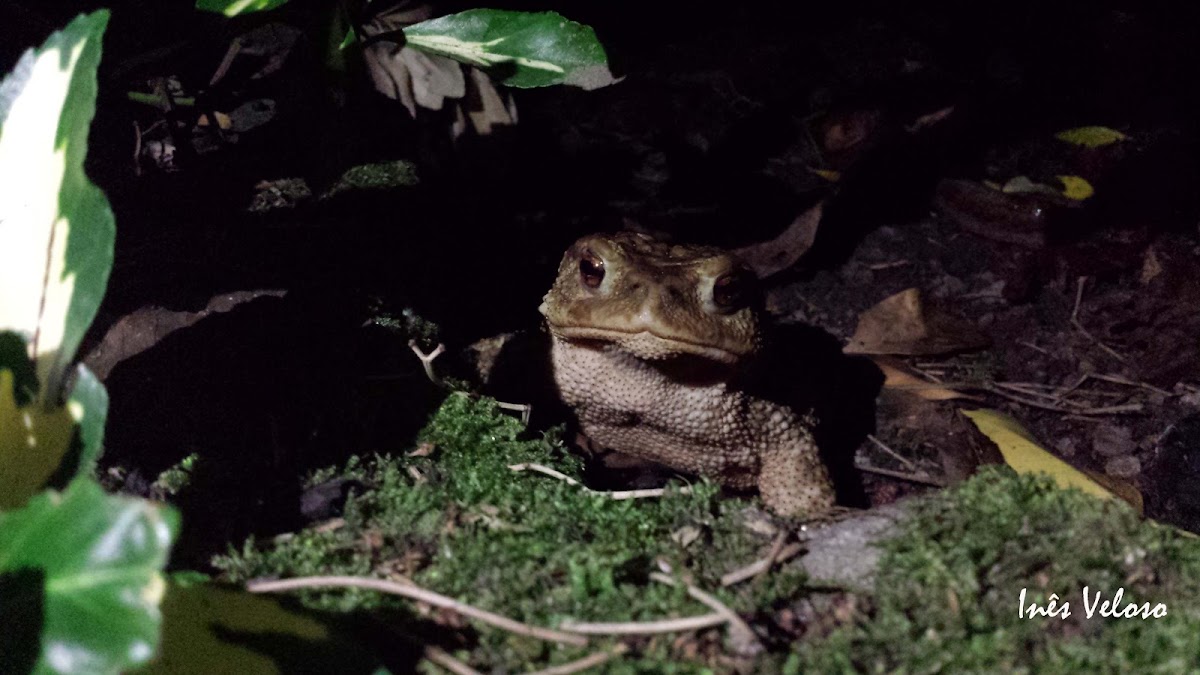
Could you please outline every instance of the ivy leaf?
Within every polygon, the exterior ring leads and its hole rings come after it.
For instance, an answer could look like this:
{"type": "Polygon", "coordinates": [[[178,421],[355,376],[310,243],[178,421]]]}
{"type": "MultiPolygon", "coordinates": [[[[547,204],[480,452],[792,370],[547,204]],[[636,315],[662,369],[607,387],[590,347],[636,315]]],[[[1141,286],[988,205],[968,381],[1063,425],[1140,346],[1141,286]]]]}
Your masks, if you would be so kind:
{"type": "Polygon", "coordinates": [[[609,70],[604,49],[590,27],[568,20],[556,12],[522,12],[488,9],[474,9],[414,24],[403,29],[408,46],[484,69],[497,81],[512,87],[525,88],[566,84],[593,90],[616,81],[609,70]]]}
{"type": "Polygon", "coordinates": [[[110,16],[105,9],[75,18],[66,28],[51,35],[39,49],[27,51],[0,87],[0,191],[0,332],[11,331],[26,339],[40,384],[39,402],[53,406],[61,392],[62,381],[84,333],[93,319],[104,294],[112,264],[115,224],[105,194],[86,177],[83,167],[97,90],[96,71],[101,56],[101,39],[110,16]]]}
{"type": "Polygon", "coordinates": [[[65,492],[44,491],[19,510],[0,513],[0,615],[16,631],[0,630],[0,672],[37,672],[114,673],[149,661],[157,646],[160,618],[158,605],[166,585],[161,573],[179,526],[175,510],[140,499],[107,495],[92,479],[75,480],[65,492]]]}
{"type": "Polygon", "coordinates": [[[224,14],[227,17],[235,17],[239,15],[270,10],[286,4],[290,0],[197,0],[194,7],[198,10],[224,14]]]}

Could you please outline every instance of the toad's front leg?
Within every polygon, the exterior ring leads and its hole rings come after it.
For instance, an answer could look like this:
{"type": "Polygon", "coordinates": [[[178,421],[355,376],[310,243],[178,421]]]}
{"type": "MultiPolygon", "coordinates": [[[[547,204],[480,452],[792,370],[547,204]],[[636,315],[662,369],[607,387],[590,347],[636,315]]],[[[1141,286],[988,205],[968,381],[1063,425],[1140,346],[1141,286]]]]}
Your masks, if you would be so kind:
{"type": "Polygon", "coordinates": [[[828,471],[818,456],[817,448],[808,434],[799,434],[795,438],[767,449],[761,454],[761,468],[758,480],[759,490],[765,504],[773,512],[783,517],[817,516],[829,511],[835,504],[835,493],[828,471]]]}

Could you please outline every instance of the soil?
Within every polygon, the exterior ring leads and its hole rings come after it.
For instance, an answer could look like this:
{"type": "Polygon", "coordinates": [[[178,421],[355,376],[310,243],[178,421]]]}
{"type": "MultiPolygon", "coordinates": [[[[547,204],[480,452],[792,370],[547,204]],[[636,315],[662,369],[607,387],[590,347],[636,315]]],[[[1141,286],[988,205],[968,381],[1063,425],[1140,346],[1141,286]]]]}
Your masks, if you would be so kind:
{"type": "MultiPolygon", "coordinates": [[[[276,119],[213,153],[183,157],[178,171],[134,170],[131,123],[147,114],[123,95],[143,77],[177,75],[191,87],[204,82],[232,36],[263,20],[181,19],[173,10],[131,2],[114,5],[113,35],[106,51],[89,170],[111,199],[118,223],[116,263],[104,308],[81,354],[96,348],[121,318],[148,307],[198,313],[216,296],[238,292],[245,301],[204,316],[113,366],[105,382],[112,398],[105,460],[112,482],[143,493],[158,474],[193,452],[202,457],[174,564],[195,568],[247,534],[279,532],[303,524],[299,476],[355,454],[404,451],[439,397],[403,339],[371,319],[406,309],[435,324],[451,349],[493,334],[537,327],[536,307],[567,244],[589,231],[633,226],[688,240],[745,247],[775,236],[808,205],[826,200],[815,244],[795,266],[767,279],[770,309],[783,320],[808,323],[848,341],[863,311],[908,287],[986,333],[992,345],[983,351],[907,358],[911,371],[1015,415],[1049,449],[1074,465],[1131,482],[1144,497],[1146,514],[1200,532],[1200,508],[1187,488],[1200,474],[1196,440],[1200,435],[1200,233],[1197,229],[1194,65],[1171,56],[1185,47],[1188,9],[1096,8],[1083,15],[1016,3],[985,19],[925,4],[899,11],[862,3],[816,10],[800,25],[766,7],[724,8],[720,19],[668,3],[632,20],[628,10],[587,6],[572,18],[595,25],[625,81],[594,93],[562,88],[518,92],[519,127],[452,146],[437,113],[414,124],[400,105],[375,95],[354,72],[324,91],[312,42],[297,48],[285,70],[255,91],[278,100],[276,119]],[[257,193],[299,176],[318,194],[350,165],[397,158],[416,160],[419,185],[296,200],[264,213],[249,211],[257,193]],[[1049,185],[1060,174],[1087,175],[1097,194],[1077,204],[998,195],[946,209],[941,180],[1001,183],[1020,174],[1049,185]],[[1053,133],[1093,123],[1121,128],[1130,140],[1092,151],[1065,146],[1053,133]],[[1033,229],[1017,243],[978,234],[980,219],[994,231],[1033,229]],[[158,41],[186,47],[139,61],[158,41]],[[1064,81],[1059,63],[1090,76],[1064,81]],[[833,182],[811,169],[839,172],[833,182]]],[[[875,438],[944,483],[963,477],[986,454],[955,411],[962,401],[931,403],[885,389],[876,418],[875,438]]],[[[869,475],[867,492],[876,505],[928,487],[908,479],[869,475]]],[[[316,19],[291,7],[272,17],[306,26],[316,19]]]]}

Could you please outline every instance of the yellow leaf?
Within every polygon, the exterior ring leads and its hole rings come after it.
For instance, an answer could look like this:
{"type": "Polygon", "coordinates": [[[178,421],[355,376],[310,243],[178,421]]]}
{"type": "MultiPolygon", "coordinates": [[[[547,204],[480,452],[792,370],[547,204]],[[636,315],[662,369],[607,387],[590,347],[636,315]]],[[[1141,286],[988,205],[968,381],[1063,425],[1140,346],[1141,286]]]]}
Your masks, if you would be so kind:
{"type": "Polygon", "coordinates": [[[1072,144],[1090,148],[1097,148],[1128,139],[1128,136],[1116,130],[1102,126],[1086,126],[1060,132],[1054,135],[1058,139],[1072,144]]]}
{"type": "Polygon", "coordinates": [[[821,177],[830,182],[839,182],[841,175],[839,171],[827,169],[817,169],[809,167],[809,171],[821,177]]]}
{"type": "Polygon", "coordinates": [[[74,438],[77,418],[68,407],[45,408],[36,403],[21,407],[16,404],[13,389],[14,378],[11,370],[0,368],[0,511],[18,507],[29,497],[40,490],[57,469],[74,438]]]}
{"type": "Polygon", "coordinates": [[[1059,486],[1065,488],[1076,488],[1091,495],[1103,498],[1115,498],[1114,494],[1081,472],[1051,454],[1040,446],[1028,431],[1023,428],[1015,419],[997,411],[986,409],[980,409],[963,412],[981,432],[997,445],[1007,464],[1020,474],[1045,473],[1052,477],[1059,486]]]}
{"type": "Polygon", "coordinates": [[[1064,186],[1063,192],[1064,196],[1077,201],[1081,201],[1091,197],[1094,193],[1094,188],[1088,181],[1078,176],[1070,175],[1059,175],[1057,177],[1064,186]]]}

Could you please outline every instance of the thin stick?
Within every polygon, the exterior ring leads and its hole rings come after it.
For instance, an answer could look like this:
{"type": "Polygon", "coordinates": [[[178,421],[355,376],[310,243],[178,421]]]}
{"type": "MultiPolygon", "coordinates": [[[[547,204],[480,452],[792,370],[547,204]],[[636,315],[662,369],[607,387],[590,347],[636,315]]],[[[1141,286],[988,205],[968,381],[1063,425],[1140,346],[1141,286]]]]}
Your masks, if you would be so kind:
{"type": "Polygon", "coordinates": [[[868,434],[866,438],[886,453],[896,459],[909,468],[915,470],[916,468],[915,464],[908,459],[902,456],[885,444],[876,438],[874,435],[868,434]]]}
{"type": "Polygon", "coordinates": [[[756,576],[754,580],[756,584],[762,581],[765,575],[775,564],[790,534],[786,529],[779,532],[773,541],[772,545],[765,560],[766,564],[763,569],[756,576]]]}
{"type": "Polygon", "coordinates": [[[439,376],[433,370],[433,361],[445,351],[445,345],[440,343],[428,354],[424,353],[418,345],[414,338],[408,342],[410,348],[421,362],[427,376],[432,383],[440,387],[446,386],[439,376]]]}
{"type": "MultiPolygon", "coordinates": [[[[665,496],[667,488],[654,488],[618,491],[601,491],[593,490],[582,485],[577,480],[549,467],[534,463],[518,463],[507,467],[514,472],[531,471],[543,474],[565,482],[570,485],[579,487],[587,493],[604,496],[610,499],[619,501],[624,500],[644,498],[655,498],[665,496]]],[[[677,489],[678,494],[691,494],[692,490],[691,486],[683,486],[677,489]]]]}
{"type": "MultiPolygon", "coordinates": [[[[738,650],[748,654],[755,654],[763,652],[763,646],[749,625],[736,613],[714,596],[691,584],[685,584],[690,597],[706,605],[718,613],[724,615],[729,624],[729,629],[735,643],[742,645],[744,649],[738,650]]],[[[680,582],[665,574],[659,572],[651,573],[650,578],[655,581],[673,586],[677,586],[680,582]]]]}
{"type": "Polygon", "coordinates": [[[1083,295],[1084,287],[1088,279],[1086,276],[1082,276],[1077,279],[1077,285],[1075,301],[1070,320],[1071,324],[1083,335],[1111,356],[1124,363],[1128,363],[1125,357],[1103,343],[1099,340],[1086,329],[1079,320],[1078,316],[1083,295]]]}
{"type": "MultiPolygon", "coordinates": [[[[762,571],[771,567],[773,563],[769,558],[762,558],[750,564],[727,573],[720,578],[721,587],[727,587],[758,576],[762,571]]],[[[803,544],[793,543],[782,548],[774,558],[774,563],[783,562],[801,553],[805,548],[803,544]]]]}
{"type": "Polygon", "coordinates": [[[722,625],[728,621],[724,615],[715,613],[674,619],[644,622],[600,622],[596,623],[564,622],[560,625],[560,629],[581,635],[644,635],[691,631],[722,625]]]}
{"type": "Polygon", "coordinates": [[[623,644],[618,644],[611,649],[595,653],[580,659],[556,666],[531,672],[525,675],[570,675],[601,665],[614,658],[622,655],[628,651],[628,647],[623,644]]]}
{"type": "Polygon", "coordinates": [[[1101,380],[1118,384],[1143,388],[1169,397],[1176,395],[1173,393],[1144,382],[1131,380],[1120,376],[1112,375],[1098,374],[1092,373],[1091,377],[1101,380]]]}
{"type": "Polygon", "coordinates": [[[457,675],[481,675],[480,671],[475,670],[437,646],[429,645],[424,648],[424,657],[428,660],[457,675]]]}
{"type": "Polygon", "coordinates": [[[1027,347],[1046,355],[1050,355],[1049,351],[1034,344],[1030,342],[1026,341],[1018,341],[1017,344],[1027,347]]]}
{"type": "Polygon", "coordinates": [[[341,588],[349,587],[373,590],[405,597],[449,610],[516,634],[554,642],[582,646],[587,645],[587,640],[578,635],[525,624],[503,616],[465,604],[454,599],[410,584],[401,584],[380,579],[343,576],[314,576],[277,580],[252,581],[246,585],[247,590],[255,593],[336,587],[341,588]]]}
{"type": "Polygon", "coordinates": [[[936,487],[946,487],[945,481],[924,474],[908,473],[886,469],[868,464],[855,462],[855,469],[867,472],[908,481],[920,484],[930,485],[936,487]]]}

